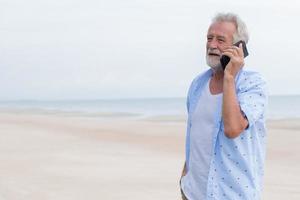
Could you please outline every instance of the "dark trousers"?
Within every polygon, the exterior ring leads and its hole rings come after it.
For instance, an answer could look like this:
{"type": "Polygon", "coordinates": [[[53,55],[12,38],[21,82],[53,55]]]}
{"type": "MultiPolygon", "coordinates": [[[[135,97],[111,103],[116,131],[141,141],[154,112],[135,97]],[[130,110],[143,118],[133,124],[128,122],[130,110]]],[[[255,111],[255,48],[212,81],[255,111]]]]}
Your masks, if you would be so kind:
{"type": "Polygon", "coordinates": [[[181,188],[181,194],[182,200],[188,200],[186,196],[184,194],[181,188]]]}
{"type": "Polygon", "coordinates": [[[188,200],[183,191],[181,188],[181,180],[180,178],[179,185],[181,193],[182,200],[188,200]]]}

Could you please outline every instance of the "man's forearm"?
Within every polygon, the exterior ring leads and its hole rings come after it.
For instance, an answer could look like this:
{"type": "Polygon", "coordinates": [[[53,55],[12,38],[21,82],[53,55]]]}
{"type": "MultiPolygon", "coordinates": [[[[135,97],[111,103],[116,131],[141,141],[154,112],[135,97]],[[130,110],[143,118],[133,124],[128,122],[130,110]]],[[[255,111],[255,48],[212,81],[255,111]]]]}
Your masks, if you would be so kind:
{"type": "Polygon", "coordinates": [[[234,138],[236,137],[247,127],[248,123],[247,119],[245,119],[240,109],[240,107],[237,98],[235,88],[235,81],[234,77],[228,74],[224,74],[223,87],[223,101],[222,114],[224,125],[224,131],[226,136],[230,138],[234,138]]]}

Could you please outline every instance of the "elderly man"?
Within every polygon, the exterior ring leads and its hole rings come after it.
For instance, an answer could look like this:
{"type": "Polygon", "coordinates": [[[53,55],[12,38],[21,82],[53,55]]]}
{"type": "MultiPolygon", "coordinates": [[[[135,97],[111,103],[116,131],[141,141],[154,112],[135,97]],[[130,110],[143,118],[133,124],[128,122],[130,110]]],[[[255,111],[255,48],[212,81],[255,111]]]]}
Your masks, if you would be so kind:
{"type": "Polygon", "coordinates": [[[259,200],[261,195],[265,152],[265,138],[266,134],[265,121],[265,110],[267,102],[266,83],[258,73],[243,69],[244,59],[242,44],[237,47],[232,44],[241,40],[248,43],[248,34],[246,26],[237,15],[230,13],[216,15],[208,29],[206,49],[206,59],[209,69],[195,78],[190,87],[187,100],[188,117],[186,141],[186,158],[180,184],[183,199],[194,200],[205,200],[209,199],[222,200],[259,200]],[[222,55],[227,55],[231,59],[224,70],[219,60],[222,55]]]}

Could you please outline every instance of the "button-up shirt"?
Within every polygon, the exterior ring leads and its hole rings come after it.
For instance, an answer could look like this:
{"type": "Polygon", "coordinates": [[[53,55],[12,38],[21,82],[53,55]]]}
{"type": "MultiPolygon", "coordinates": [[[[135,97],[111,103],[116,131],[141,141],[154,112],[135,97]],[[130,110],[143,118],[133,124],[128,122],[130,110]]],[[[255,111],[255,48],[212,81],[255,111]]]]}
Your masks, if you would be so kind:
{"type": "MultiPolygon", "coordinates": [[[[210,163],[207,184],[206,199],[223,200],[234,200],[238,199],[245,200],[259,200],[262,188],[262,181],[264,172],[265,148],[266,129],[265,125],[267,101],[266,83],[259,73],[242,69],[237,75],[235,79],[236,87],[236,92],[241,111],[247,119],[249,124],[247,128],[237,137],[233,139],[227,137],[224,132],[224,126],[221,112],[222,104],[218,105],[215,117],[215,129],[213,137],[213,155],[210,163]]],[[[212,70],[210,69],[195,78],[191,85],[188,93],[187,104],[188,116],[186,142],[186,161],[187,173],[189,173],[190,153],[192,147],[190,142],[192,121],[191,117],[195,109],[204,86],[212,75],[212,70]]]]}

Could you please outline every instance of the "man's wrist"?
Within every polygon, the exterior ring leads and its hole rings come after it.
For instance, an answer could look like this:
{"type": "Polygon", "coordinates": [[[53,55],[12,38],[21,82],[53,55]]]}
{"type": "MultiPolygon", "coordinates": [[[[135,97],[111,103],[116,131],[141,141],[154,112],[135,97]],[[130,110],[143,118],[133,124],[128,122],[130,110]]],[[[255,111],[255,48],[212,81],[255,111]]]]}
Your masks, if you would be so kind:
{"type": "Polygon", "coordinates": [[[225,71],[224,74],[224,81],[229,82],[234,82],[235,80],[235,79],[234,75],[230,74],[230,73],[225,71]]]}

